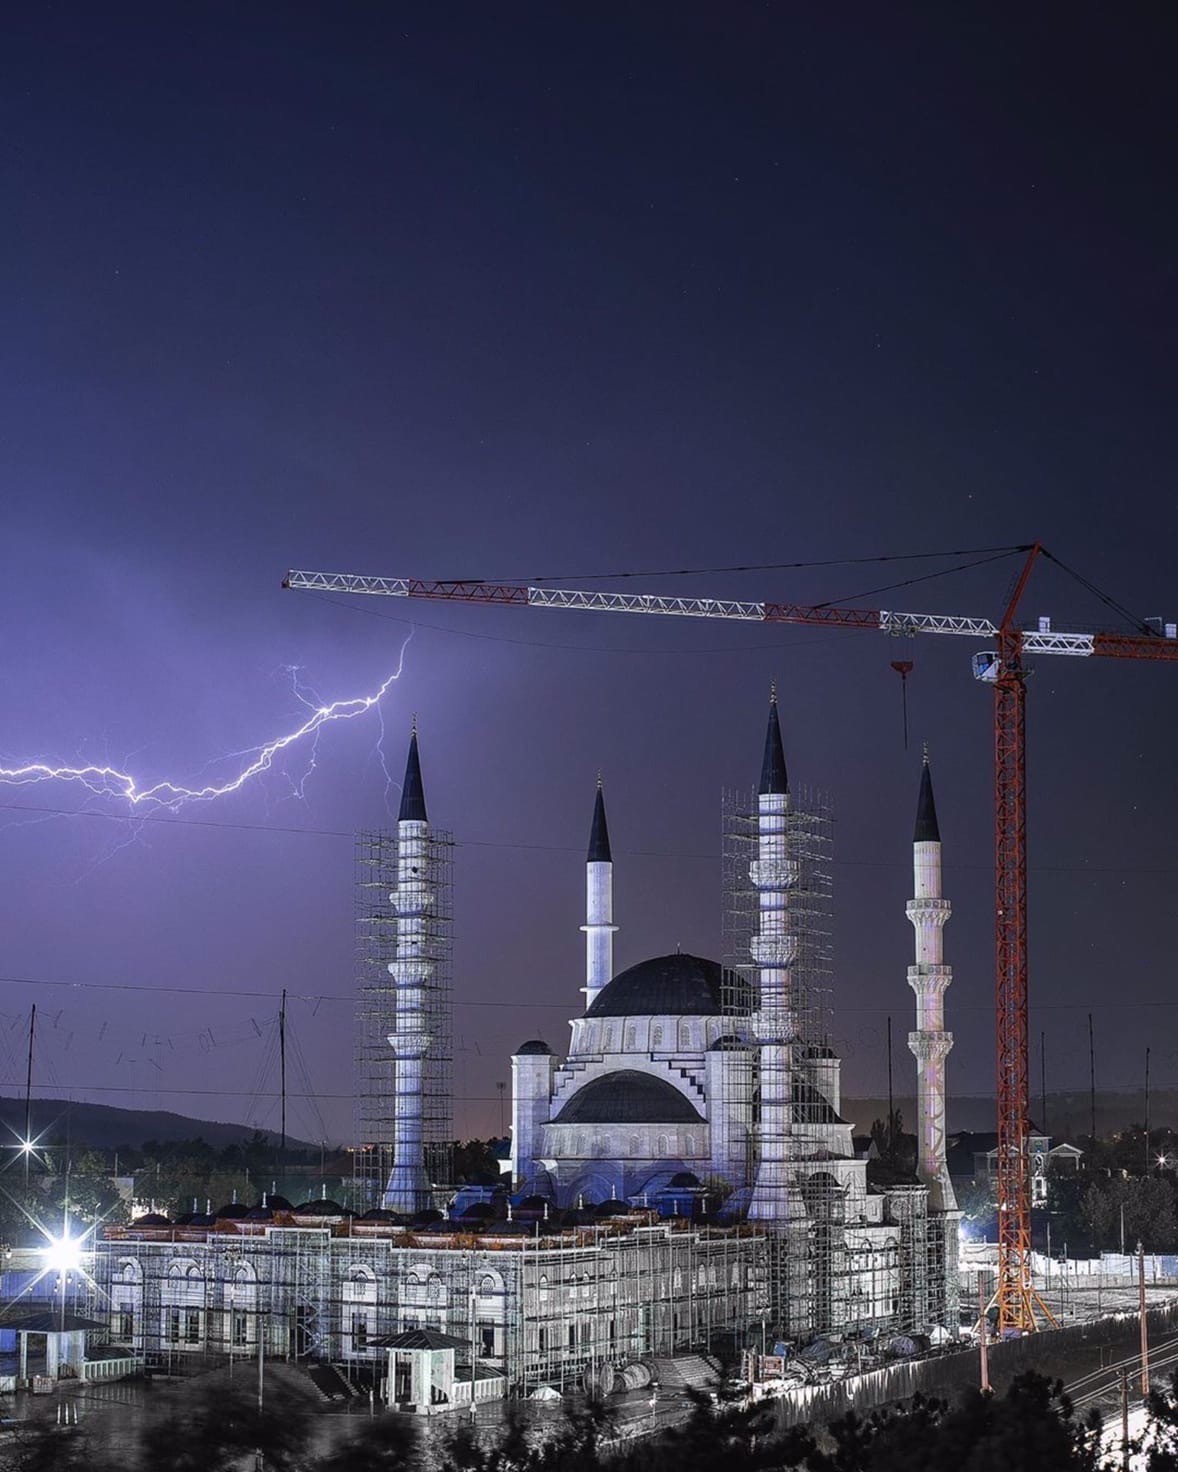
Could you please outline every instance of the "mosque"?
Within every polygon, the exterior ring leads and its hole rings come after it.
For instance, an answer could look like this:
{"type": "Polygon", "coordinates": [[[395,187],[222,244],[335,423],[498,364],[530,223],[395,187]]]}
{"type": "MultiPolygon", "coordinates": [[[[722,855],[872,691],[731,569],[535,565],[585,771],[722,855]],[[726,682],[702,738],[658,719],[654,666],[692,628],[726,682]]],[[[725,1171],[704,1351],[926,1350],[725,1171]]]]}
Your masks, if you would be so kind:
{"type": "Polygon", "coordinates": [[[951,975],[942,958],[941,936],[951,909],[940,893],[940,839],[929,765],[923,763],[914,840],[915,897],[907,908],[916,932],[916,960],[907,977],[917,996],[917,1026],[909,1040],[918,1061],[918,1174],[912,1180],[869,1181],[869,1159],[855,1148],[852,1125],[841,1117],[841,1060],[808,1023],[793,972],[800,953],[793,904],[805,882],[804,858],[791,845],[792,803],[775,693],[771,699],[746,872],[757,903],[746,968],[728,972],[715,960],[674,952],[613,972],[613,867],[603,790],[598,783],[587,857],[585,1012],[572,1021],[570,1046],[563,1060],[541,1039],[529,1040],[513,1056],[512,1173],[518,1189],[566,1207],[609,1199],[649,1204],[693,1181],[699,1195],[716,1199],[719,1219],[763,1223],[783,1244],[792,1282],[780,1284],[776,1307],[780,1320],[795,1330],[843,1322],[856,1292],[868,1292],[853,1263],[887,1258],[890,1243],[897,1247],[896,1300],[913,1299],[940,1320],[956,1310],[958,1215],[945,1161],[945,1058],[953,1042],[943,1025],[942,999],[951,975]],[[910,1246],[901,1272],[894,1228],[920,1222],[921,1249],[910,1246]]]}
{"type": "Polygon", "coordinates": [[[587,858],[584,1003],[563,1056],[540,1038],[524,1042],[513,1056],[509,1189],[482,1206],[436,1187],[427,1166],[429,1059],[437,1041],[437,917],[441,909],[416,729],[411,736],[388,898],[395,931],[388,1041],[391,1165],[377,1203],[362,1211],[323,1199],[293,1207],[281,1198],[172,1222],[156,1216],[107,1230],[95,1256],[113,1341],[146,1358],[271,1352],[356,1366],[387,1360],[391,1400],[424,1395],[434,1407],[549,1387],[565,1390],[651,1357],[784,1341],[796,1349],[833,1339],[956,1334],[958,1213],[946,1165],[944,995],[952,976],[941,949],[950,907],[941,890],[941,841],[927,757],[921,771],[913,846],[915,958],[906,975],[917,1005],[909,1045],[917,1064],[916,1172],[870,1157],[841,1113],[841,1063],[809,1002],[815,898],[821,894],[813,813],[791,793],[776,699],[772,697],[758,787],[742,815],[732,891],[744,895],[744,935],[730,964],[675,951],[614,972],[613,863],[603,789],[597,785],[587,858]]]}

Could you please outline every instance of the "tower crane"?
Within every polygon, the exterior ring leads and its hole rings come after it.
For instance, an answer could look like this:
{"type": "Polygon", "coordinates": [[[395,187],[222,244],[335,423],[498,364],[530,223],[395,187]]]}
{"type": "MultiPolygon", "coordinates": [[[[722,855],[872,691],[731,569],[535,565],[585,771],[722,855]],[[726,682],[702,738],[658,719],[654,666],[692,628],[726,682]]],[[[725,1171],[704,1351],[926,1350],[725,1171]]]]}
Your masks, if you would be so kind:
{"type": "Polygon", "coordinates": [[[1035,1330],[1043,1307],[1033,1286],[1031,1268],[1031,1163],[1028,1151],[1029,1103],[1025,721],[1025,656],[1108,657],[1178,662],[1178,625],[1140,624],[1136,632],[1072,632],[1053,629],[1049,618],[1040,618],[1034,629],[1020,627],[1017,614],[1032,571],[1041,556],[1056,561],[1039,542],[1012,549],[1026,556],[999,623],[983,617],[606,591],[591,591],[467,580],[445,581],[290,570],[282,586],[300,590],[568,610],[736,620],[872,631],[899,636],[942,635],[970,637],[990,646],[972,656],[973,676],[994,688],[995,942],[996,967],[998,1267],[996,1294],[999,1332],[1035,1330]]]}

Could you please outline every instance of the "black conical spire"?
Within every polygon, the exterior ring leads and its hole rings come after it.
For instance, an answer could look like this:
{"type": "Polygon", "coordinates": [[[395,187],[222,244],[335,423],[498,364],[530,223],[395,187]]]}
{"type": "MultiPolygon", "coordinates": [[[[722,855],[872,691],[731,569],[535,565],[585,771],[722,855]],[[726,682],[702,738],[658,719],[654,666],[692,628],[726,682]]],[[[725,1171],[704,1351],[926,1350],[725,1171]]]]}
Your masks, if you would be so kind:
{"type": "Polygon", "coordinates": [[[941,842],[931,778],[930,766],[926,749],[923,760],[913,843],[941,842]]]}
{"type": "Polygon", "coordinates": [[[775,682],[771,687],[770,706],[759,791],[759,795],[788,793],[789,787],[787,771],[778,716],[776,688],[775,682]]]}
{"type": "Polygon", "coordinates": [[[416,720],[414,719],[406,766],[398,817],[398,822],[407,821],[428,822],[418,747],[416,720]]]}
{"type": "Polygon", "coordinates": [[[587,862],[612,862],[601,776],[598,776],[597,786],[593,817],[587,857],[587,862]]]}

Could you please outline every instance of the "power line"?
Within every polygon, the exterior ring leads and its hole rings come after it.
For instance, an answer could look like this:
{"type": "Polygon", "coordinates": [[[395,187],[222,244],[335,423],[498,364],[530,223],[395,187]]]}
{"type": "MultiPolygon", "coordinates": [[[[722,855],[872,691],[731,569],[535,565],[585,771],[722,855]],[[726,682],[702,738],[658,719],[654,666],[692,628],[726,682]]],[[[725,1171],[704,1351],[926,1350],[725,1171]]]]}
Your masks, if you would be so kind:
{"type": "MultiPolygon", "coordinates": [[[[1029,551],[1029,543],[1021,546],[977,548],[903,554],[891,554],[809,561],[630,571],[601,572],[588,574],[546,574],[525,579],[532,584],[573,580],[590,581],[620,580],[635,577],[665,577],[772,571],[798,570],[956,557],[981,556],[987,554],[1006,554],[1029,551]]],[[[521,580],[510,578],[470,580],[473,581],[510,582],[521,580]]]]}
{"type": "MultiPolygon", "coordinates": [[[[0,810],[73,818],[85,818],[143,826],[156,824],[267,833],[283,836],[302,836],[354,841],[355,831],[162,815],[127,815],[41,805],[6,803],[0,802],[0,810]]],[[[1178,873],[1178,866],[1092,865],[1088,864],[1056,865],[1029,865],[1029,873],[1069,873],[1097,875],[1170,875],[1178,873]]],[[[584,844],[545,844],[530,842],[463,838],[455,841],[458,848],[482,848],[529,852],[583,854],[584,844]]],[[[622,847],[614,843],[613,852],[628,858],[649,858],[717,863],[721,857],[719,851],[650,850],[622,847]]],[[[911,859],[899,857],[895,859],[831,858],[835,867],[857,868],[906,869],[911,859]]],[[[993,872],[993,863],[971,863],[958,861],[946,865],[946,872],[993,872]]]]}

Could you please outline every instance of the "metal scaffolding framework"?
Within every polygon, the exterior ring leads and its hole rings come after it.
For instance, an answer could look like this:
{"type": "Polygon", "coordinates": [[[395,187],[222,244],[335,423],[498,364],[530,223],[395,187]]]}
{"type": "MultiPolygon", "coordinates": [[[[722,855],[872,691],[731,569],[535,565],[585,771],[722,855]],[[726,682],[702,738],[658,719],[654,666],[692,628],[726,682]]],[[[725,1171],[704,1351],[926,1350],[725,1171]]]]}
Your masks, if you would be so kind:
{"type": "Polygon", "coordinates": [[[377,1341],[410,1328],[432,1328],[466,1342],[466,1374],[499,1374],[515,1394],[547,1384],[564,1392],[581,1387],[604,1370],[647,1358],[696,1352],[732,1354],[764,1339],[766,1307],[765,1236],[754,1228],[700,1228],[683,1219],[663,1221],[647,1212],[549,1235],[450,1232],[427,1237],[378,1225],[240,1226],[237,1230],[109,1229],[94,1256],[99,1299],[93,1311],[108,1323],[110,1340],[154,1365],[210,1363],[257,1354],[260,1333],[266,1355],[331,1362],[351,1371],[379,1368],[384,1356],[377,1341]]]}
{"type": "MultiPolygon", "coordinates": [[[[357,833],[355,848],[355,935],[357,970],[355,1075],[356,1081],[356,1144],[353,1156],[353,1201],[363,1209],[378,1206],[392,1167],[396,1104],[394,1052],[388,1040],[396,1027],[397,992],[387,968],[397,955],[397,918],[389,898],[397,883],[398,838],[395,833],[371,830],[357,833]]],[[[434,896],[429,915],[426,944],[431,976],[424,987],[425,1023],[429,1038],[422,1076],[422,1124],[426,1168],[430,1181],[441,1188],[451,1182],[453,1149],[452,894],[453,837],[447,832],[431,828],[428,836],[425,880],[434,896]]]]}

